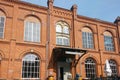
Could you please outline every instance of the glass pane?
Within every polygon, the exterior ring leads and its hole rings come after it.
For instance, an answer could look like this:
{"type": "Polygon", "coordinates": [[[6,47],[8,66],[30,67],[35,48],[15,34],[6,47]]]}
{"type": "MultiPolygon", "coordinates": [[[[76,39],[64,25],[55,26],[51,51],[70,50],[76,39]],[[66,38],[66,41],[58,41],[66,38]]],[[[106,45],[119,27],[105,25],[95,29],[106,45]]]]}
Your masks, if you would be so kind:
{"type": "Polygon", "coordinates": [[[112,72],[113,77],[114,76],[117,75],[117,65],[115,61],[113,60],[109,60],[110,65],[112,72]]]}
{"type": "Polygon", "coordinates": [[[64,26],[63,29],[63,33],[69,34],[69,28],[66,26],[64,26]]]}
{"type": "Polygon", "coordinates": [[[4,32],[4,17],[0,17],[0,38],[3,38],[4,32]]]}
{"type": "Polygon", "coordinates": [[[85,64],[86,76],[87,77],[93,79],[96,77],[96,65],[93,59],[89,58],[87,60],[86,58],[85,64]]]}
{"type": "Polygon", "coordinates": [[[24,37],[26,41],[39,42],[40,42],[40,24],[38,23],[31,22],[27,21],[25,24],[25,35],[24,33],[25,37],[24,37]]]}
{"type": "Polygon", "coordinates": [[[86,48],[93,49],[93,37],[92,33],[88,32],[82,32],[82,40],[83,48],[86,48]]]}
{"type": "Polygon", "coordinates": [[[67,45],[68,47],[69,43],[69,38],[63,37],[63,45],[67,45]]]}
{"type": "Polygon", "coordinates": [[[112,36],[104,36],[104,42],[105,50],[108,51],[114,51],[114,47],[113,40],[112,36]]]}
{"type": "Polygon", "coordinates": [[[57,25],[56,28],[56,32],[62,32],[62,28],[61,25],[57,25]]]}
{"type": "Polygon", "coordinates": [[[62,38],[61,37],[57,37],[56,40],[56,44],[61,45],[62,45],[62,38]]]}
{"type": "Polygon", "coordinates": [[[35,75],[39,75],[39,71],[38,68],[40,68],[39,65],[39,60],[38,56],[37,56],[33,54],[29,54],[25,56],[22,61],[23,62],[22,67],[22,78],[38,78],[40,77],[35,75]]]}

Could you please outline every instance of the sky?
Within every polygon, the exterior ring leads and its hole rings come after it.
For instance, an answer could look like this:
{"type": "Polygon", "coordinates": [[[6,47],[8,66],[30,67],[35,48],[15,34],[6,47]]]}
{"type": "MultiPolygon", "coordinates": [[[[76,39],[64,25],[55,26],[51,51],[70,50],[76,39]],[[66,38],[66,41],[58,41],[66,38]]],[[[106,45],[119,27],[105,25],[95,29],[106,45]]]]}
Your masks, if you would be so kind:
{"type": "MultiPolygon", "coordinates": [[[[120,16],[120,0],[54,0],[54,6],[60,7],[63,8],[67,9],[71,10],[69,9],[73,6],[72,5],[76,4],[78,8],[77,11],[78,15],[86,16],[88,17],[95,18],[110,22],[114,22],[117,17],[120,16]]],[[[42,6],[48,7],[47,6],[47,0],[21,0],[24,1],[28,2],[42,6]]]]}

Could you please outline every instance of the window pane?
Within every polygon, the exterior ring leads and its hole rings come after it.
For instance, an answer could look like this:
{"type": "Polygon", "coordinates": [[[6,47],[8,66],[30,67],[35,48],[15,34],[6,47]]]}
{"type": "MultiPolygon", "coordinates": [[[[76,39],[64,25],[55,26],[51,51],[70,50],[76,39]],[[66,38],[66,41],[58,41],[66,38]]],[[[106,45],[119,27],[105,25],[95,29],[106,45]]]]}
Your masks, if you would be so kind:
{"type": "Polygon", "coordinates": [[[69,34],[69,28],[66,26],[64,26],[63,29],[63,33],[69,34]]]}
{"type": "Polygon", "coordinates": [[[62,28],[61,25],[57,25],[56,28],[56,32],[62,32],[62,28]]]}
{"type": "Polygon", "coordinates": [[[94,48],[93,43],[93,37],[92,33],[88,32],[82,32],[82,40],[83,48],[87,48],[92,49],[94,48]]]}
{"type": "Polygon", "coordinates": [[[61,24],[56,25],[56,43],[57,45],[70,46],[70,41],[69,36],[70,38],[69,31],[69,26],[65,25],[67,24],[63,22],[58,22],[61,24]],[[59,36],[59,37],[58,38],[58,36],[59,36]]]}
{"type": "Polygon", "coordinates": [[[27,55],[23,58],[22,63],[23,61],[22,68],[22,78],[29,78],[30,79],[34,78],[38,78],[40,77],[35,75],[39,75],[39,69],[37,68],[40,68],[39,61],[40,63],[38,56],[35,55],[30,53],[30,54],[27,55]]]}
{"type": "Polygon", "coordinates": [[[62,37],[57,37],[56,40],[56,44],[61,45],[62,45],[62,37]]]}
{"type": "Polygon", "coordinates": [[[63,45],[69,46],[69,38],[63,37],[63,45]]]}
{"type": "Polygon", "coordinates": [[[114,47],[113,40],[112,36],[104,36],[104,42],[105,50],[108,51],[114,51],[114,47]]]}
{"type": "Polygon", "coordinates": [[[40,42],[40,24],[38,23],[31,22],[27,21],[25,24],[25,32],[24,37],[25,41],[39,42],[40,42]]]}
{"type": "Polygon", "coordinates": [[[112,72],[113,77],[114,76],[117,75],[118,71],[117,73],[117,65],[115,61],[113,60],[109,60],[110,65],[112,72]]]}
{"type": "Polygon", "coordinates": [[[86,76],[88,78],[95,79],[96,75],[96,64],[93,59],[89,58],[87,60],[86,58],[85,64],[86,76]]]}
{"type": "Polygon", "coordinates": [[[0,38],[3,38],[4,32],[4,17],[0,17],[0,38]]]}

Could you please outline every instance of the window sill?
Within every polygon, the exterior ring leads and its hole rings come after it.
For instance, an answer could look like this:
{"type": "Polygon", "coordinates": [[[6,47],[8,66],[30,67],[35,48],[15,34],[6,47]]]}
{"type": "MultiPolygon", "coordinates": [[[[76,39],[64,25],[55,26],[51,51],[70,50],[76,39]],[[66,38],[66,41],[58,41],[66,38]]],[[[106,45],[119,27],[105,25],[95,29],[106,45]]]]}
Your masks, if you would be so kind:
{"type": "Polygon", "coordinates": [[[40,46],[45,47],[47,45],[43,44],[39,43],[41,42],[37,43],[39,42],[16,42],[16,44],[20,44],[31,45],[40,46]]]}
{"type": "Polygon", "coordinates": [[[103,51],[103,53],[110,54],[116,54],[116,52],[114,51],[103,51]]]}
{"type": "Polygon", "coordinates": [[[95,49],[83,48],[81,49],[86,50],[89,52],[99,52],[99,51],[95,49]]]}
{"type": "Polygon", "coordinates": [[[10,43],[9,42],[11,41],[3,39],[0,38],[0,42],[10,43]]]}
{"type": "Polygon", "coordinates": [[[18,79],[21,80],[42,80],[39,78],[20,78],[22,79],[18,79]]]}
{"type": "Polygon", "coordinates": [[[60,45],[56,44],[56,46],[63,47],[70,47],[70,45],[60,45]]]}

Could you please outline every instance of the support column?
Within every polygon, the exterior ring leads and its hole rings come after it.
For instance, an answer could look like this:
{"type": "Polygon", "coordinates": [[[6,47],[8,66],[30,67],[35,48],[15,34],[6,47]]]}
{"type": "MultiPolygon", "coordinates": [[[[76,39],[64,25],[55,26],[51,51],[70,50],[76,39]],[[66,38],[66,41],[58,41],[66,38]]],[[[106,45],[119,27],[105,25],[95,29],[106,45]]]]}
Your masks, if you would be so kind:
{"type": "MultiPolygon", "coordinates": [[[[77,14],[77,6],[78,5],[74,4],[71,9],[72,13],[72,20],[71,24],[72,22],[71,31],[72,34],[70,35],[72,36],[71,38],[71,42],[72,46],[71,44],[72,48],[76,48],[75,43],[75,29],[76,25],[74,24],[76,24],[77,14]]],[[[75,78],[76,72],[77,69],[75,68],[77,68],[75,64],[74,66],[71,67],[73,67],[72,70],[72,74],[73,78],[75,78]]],[[[76,60],[78,56],[76,54],[75,60],[76,60]]],[[[78,63],[78,65],[79,65],[79,64],[78,63]]]]}
{"type": "MultiPolygon", "coordinates": [[[[98,42],[97,40],[98,44],[98,48],[99,54],[100,65],[99,63],[100,67],[100,70],[99,68],[100,74],[99,72],[98,76],[103,76],[103,69],[104,71],[103,67],[103,63],[102,59],[103,55],[103,50],[104,46],[103,48],[104,44],[100,44],[103,38],[101,38],[101,34],[99,30],[101,29],[99,29],[99,25],[98,23],[96,29],[97,27],[97,32],[98,42]]],[[[102,35],[102,37],[103,37],[103,36],[102,35]]],[[[103,40],[103,42],[104,42],[104,41],[103,40]]]]}
{"type": "Polygon", "coordinates": [[[48,11],[47,20],[48,18],[47,23],[47,38],[46,51],[46,77],[47,79],[49,75],[51,72],[53,76],[54,72],[53,74],[53,63],[49,61],[52,61],[53,56],[52,55],[52,49],[53,51],[52,46],[54,40],[52,40],[53,36],[52,38],[53,34],[52,35],[53,30],[52,32],[53,28],[51,27],[54,27],[54,24],[52,16],[53,18],[53,4],[54,0],[48,0],[48,11]]]}
{"type": "MultiPolygon", "coordinates": [[[[118,35],[117,34],[118,37],[117,39],[118,43],[118,47],[117,45],[118,49],[118,53],[120,54],[120,16],[118,16],[114,22],[115,23],[117,27],[117,31],[118,35]]],[[[118,63],[118,70],[119,68],[118,72],[118,76],[120,76],[120,65],[118,63]]],[[[119,57],[120,59],[120,56],[119,57]]]]}
{"type": "Polygon", "coordinates": [[[14,8],[13,9],[13,16],[12,27],[11,32],[12,30],[12,37],[11,35],[10,45],[9,58],[9,62],[8,66],[9,64],[8,69],[8,80],[13,80],[14,78],[14,64],[15,66],[14,62],[16,51],[15,52],[16,48],[15,50],[16,46],[16,30],[17,24],[18,10],[18,5],[13,3],[14,8]]]}

